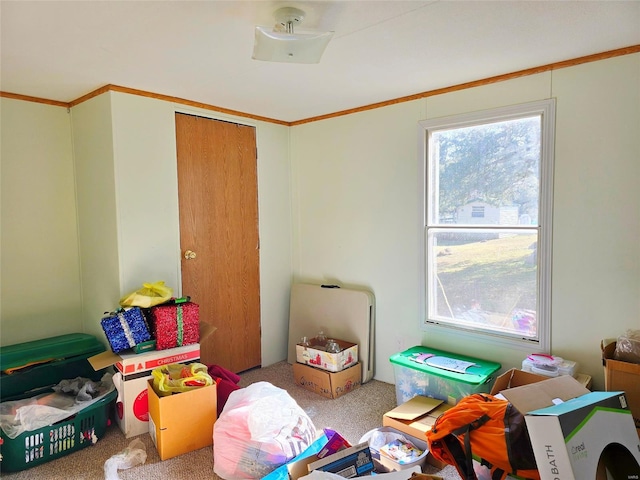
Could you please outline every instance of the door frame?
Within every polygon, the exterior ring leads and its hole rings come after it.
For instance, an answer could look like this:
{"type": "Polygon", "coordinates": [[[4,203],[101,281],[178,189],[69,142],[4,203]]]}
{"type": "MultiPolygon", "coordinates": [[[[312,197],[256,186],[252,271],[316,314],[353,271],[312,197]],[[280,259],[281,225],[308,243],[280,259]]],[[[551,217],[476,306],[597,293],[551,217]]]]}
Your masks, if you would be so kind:
{"type": "MultiPolygon", "coordinates": [[[[176,114],[183,114],[250,127],[255,128],[256,168],[256,178],[258,223],[257,227],[258,231],[258,241],[260,244],[261,232],[260,209],[259,182],[259,153],[258,143],[259,133],[258,122],[254,120],[237,117],[218,112],[203,111],[197,108],[187,108],[174,106],[172,116],[174,120],[172,123],[172,149],[174,156],[175,176],[178,207],[176,210],[178,214],[177,223],[180,227],[179,206],[178,177],[178,157],[177,152],[176,125],[175,118],[176,114]]],[[[181,232],[179,227],[176,232],[176,244],[177,246],[176,267],[179,296],[183,296],[182,287],[183,283],[182,272],[182,255],[181,232]]],[[[259,308],[260,312],[259,322],[260,332],[263,328],[263,311],[262,296],[260,296],[259,308]]],[[[263,273],[262,264],[262,255],[259,255],[258,263],[259,273],[258,281],[260,286],[262,285],[262,277],[263,273]]],[[[260,338],[261,364],[263,363],[264,353],[262,346],[262,335],[260,338]]]]}

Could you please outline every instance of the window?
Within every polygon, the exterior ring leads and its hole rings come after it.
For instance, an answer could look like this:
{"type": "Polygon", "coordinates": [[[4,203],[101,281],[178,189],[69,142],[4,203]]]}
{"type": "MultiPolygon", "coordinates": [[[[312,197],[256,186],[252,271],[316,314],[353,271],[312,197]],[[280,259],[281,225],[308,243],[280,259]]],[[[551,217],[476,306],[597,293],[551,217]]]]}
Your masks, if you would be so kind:
{"type": "Polygon", "coordinates": [[[471,216],[475,218],[484,218],[485,215],[484,210],[484,206],[472,206],[472,211],[471,216]]]}
{"type": "Polygon", "coordinates": [[[452,328],[529,349],[535,344],[541,350],[549,350],[551,250],[551,220],[555,101],[549,100],[477,113],[420,122],[420,132],[424,139],[421,158],[423,203],[421,220],[423,224],[424,267],[422,277],[424,328],[452,328]]]}

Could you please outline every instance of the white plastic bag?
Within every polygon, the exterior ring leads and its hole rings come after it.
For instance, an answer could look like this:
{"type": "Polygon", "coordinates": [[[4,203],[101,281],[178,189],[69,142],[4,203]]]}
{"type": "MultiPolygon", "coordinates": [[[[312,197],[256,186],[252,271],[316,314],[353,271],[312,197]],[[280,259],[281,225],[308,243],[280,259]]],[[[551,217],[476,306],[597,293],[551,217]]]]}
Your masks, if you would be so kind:
{"type": "Polygon", "coordinates": [[[625,334],[618,337],[616,347],[614,353],[614,359],[630,363],[640,364],[640,330],[636,330],[628,329],[625,334]]]}
{"type": "Polygon", "coordinates": [[[214,472],[225,480],[244,479],[260,479],[304,451],[315,440],[316,430],[312,421],[287,392],[267,382],[259,382],[231,393],[219,418],[215,423],[213,436],[214,472]]]}
{"type": "Polygon", "coordinates": [[[131,468],[145,463],[147,456],[145,445],[138,437],[128,444],[130,445],[119,453],[113,456],[106,461],[104,466],[105,480],[120,480],[120,478],[117,471],[131,468]]]}
{"type": "Polygon", "coordinates": [[[13,439],[27,431],[33,431],[66,419],[97,402],[114,390],[114,386],[111,373],[105,373],[100,382],[95,382],[87,378],[80,377],[70,380],[63,380],[52,388],[53,392],[46,392],[29,398],[4,402],[0,403],[0,427],[8,438],[13,439]]]}

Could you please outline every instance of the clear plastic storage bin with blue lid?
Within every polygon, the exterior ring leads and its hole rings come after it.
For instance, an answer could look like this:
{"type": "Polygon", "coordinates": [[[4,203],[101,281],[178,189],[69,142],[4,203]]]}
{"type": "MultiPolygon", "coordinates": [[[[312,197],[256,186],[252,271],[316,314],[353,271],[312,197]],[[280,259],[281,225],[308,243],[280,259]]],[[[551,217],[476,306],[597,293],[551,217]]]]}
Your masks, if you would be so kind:
{"type": "Polygon", "coordinates": [[[495,379],[495,375],[501,367],[499,363],[444,351],[423,346],[417,346],[390,356],[390,361],[394,366],[397,402],[401,404],[418,395],[426,396],[439,399],[451,404],[456,404],[462,397],[475,393],[488,393],[495,379]]]}

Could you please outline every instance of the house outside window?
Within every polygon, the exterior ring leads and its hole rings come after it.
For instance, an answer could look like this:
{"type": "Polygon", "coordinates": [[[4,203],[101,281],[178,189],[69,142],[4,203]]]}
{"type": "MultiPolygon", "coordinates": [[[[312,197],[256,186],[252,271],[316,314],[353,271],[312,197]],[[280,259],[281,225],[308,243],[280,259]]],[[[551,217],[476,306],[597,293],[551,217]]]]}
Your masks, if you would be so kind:
{"type": "Polygon", "coordinates": [[[550,326],[551,222],[555,100],[548,100],[470,114],[422,121],[419,128],[424,141],[421,157],[423,204],[423,230],[422,307],[424,328],[445,328],[462,330],[472,335],[490,336],[492,340],[530,349],[534,343],[540,350],[548,351],[550,326]]]}

